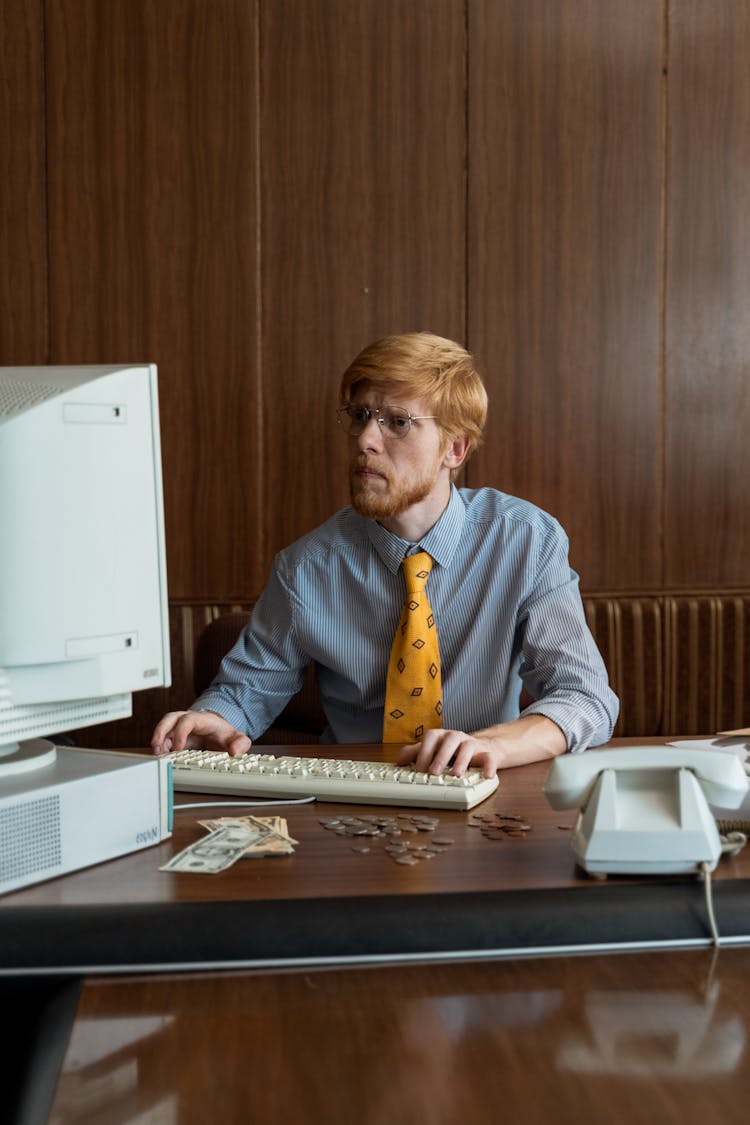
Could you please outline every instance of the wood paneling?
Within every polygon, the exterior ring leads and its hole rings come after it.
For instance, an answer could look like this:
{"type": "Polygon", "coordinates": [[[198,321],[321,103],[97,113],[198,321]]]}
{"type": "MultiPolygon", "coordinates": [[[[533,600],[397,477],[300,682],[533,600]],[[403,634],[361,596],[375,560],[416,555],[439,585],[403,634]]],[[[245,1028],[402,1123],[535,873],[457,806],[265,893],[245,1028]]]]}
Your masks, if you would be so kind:
{"type": "Polygon", "coordinates": [[[44,129],[44,34],[41,2],[31,3],[27,0],[3,0],[0,9],[0,182],[0,229],[2,233],[2,249],[0,269],[0,365],[40,364],[45,362],[47,342],[46,271],[47,267],[44,129]]]}
{"type": "Polygon", "coordinates": [[[423,328],[458,339],[464,336],[465,286],[465,20],[462,0],[279,0],[262,6],[262,216],[264,431],[267,438],[264,508],[267,556],[322,520],[347,500],[347,449],[334,421],[339,376],[356,353],[370,341],[389,333],[423,328]]]}
{"type": "Polygon", "coordinates": [[[233,595],[235,591],[261,584],[260,513],[252,485],[260,473],[257,346],[256,229],[256,6],[246,0],[214,0],[210,3],[160,0],[67,0],[47,4],[47,75],[49,118],[51,349],[53,362],[156,362],[159,367],[170,590],[173,596],[233,595]]]}
{"type": "Polygon", "coordinates": [[[737,593],[733,595],[673,596],[665,599],[665,641],[666,711],[663,730],[687,734],[706,733],[738,728],[747,724],[750,713],[750,595],[737,593]]]}
{"type": "Polygon", "coordinates": [[[488,483],[535,501],[559,518],[571,537],[571,556],[587,590],[617,587],[654,587],[660,584],[661,475],[659,361],[660,333],[660,230],[662,9],[650,0],[620,4],[589,0],[476,0],[469,5],[469,342],[486,374],[492,404],[485,445],[469,468],[471,482],[488,483]]]}
{"type": "Polygon", "coordinates": [[[663,721],[667,693],[665,685],[665,650],[663,601],[658,597],[622,597],[602,595],[583,599],[587,622],[608,670],[610,685],[620,700],[620,710],[614,735],[642,736],[683,731],[682,727],[665,727],[663,721]]]}
{"type": "Polygon", "coordinates": [[[668,140],[667,247],[666,483],[666,583],[684,587],[746,585],[750,579],[750,472],[747,467],[750,414],[750,5],[734,0],[683,0],[670,4],[669,123],[668,140]]]}
{"type": "Polygon", "coordinates": [[[466,471],[470,485],[490,484],[539,502],[564,524],[586,594],[733,591],[750,583],[750,477],[745,468],[750,412],[750,211],[750,5],[735,0],[329,0],[5,0],[0,13],[3,256],[0,262],[0,362],[156,362],[160,373],[170,592],[176,602],[245,602],[258,594],[274,552],[346,502],[346,448],[333,419],[339,374],[360,347],[387,332],[425,328],[468,342],[486,375],[492,400],[486,442],[466,471]]]}

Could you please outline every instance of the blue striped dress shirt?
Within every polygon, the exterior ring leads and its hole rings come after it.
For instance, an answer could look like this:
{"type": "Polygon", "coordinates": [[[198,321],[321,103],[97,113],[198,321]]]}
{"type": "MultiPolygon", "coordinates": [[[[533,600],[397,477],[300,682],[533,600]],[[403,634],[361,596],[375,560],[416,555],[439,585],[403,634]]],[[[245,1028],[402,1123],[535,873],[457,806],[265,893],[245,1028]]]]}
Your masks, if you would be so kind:
{"type": "MultiPolygon", "coordinates": [[[[584,617],[576,573],[569,566],[567,537],[557,521],[536,506],[490,488],[472,490],[453,487],[447,509],[418,545],[435,559],[426,588],[437,624],[443,687],[443,726],[470,732],[518,717],[521,685],[535,699],[523,712],[546,715],[561,728],[572,752],[610,739],[620,706],[584,617]]],[[[267,729],[302,683],[308,663],[316,663],[319,691],[328,723],[322,742],[352,743],[381,741],[387,665],[406,590],[400,561],[414,546],[348,507],[276,555],[268,581],[247,626],[224,659],[214,682],[192,707],[213,710],[254,739],[267,729]]]]}

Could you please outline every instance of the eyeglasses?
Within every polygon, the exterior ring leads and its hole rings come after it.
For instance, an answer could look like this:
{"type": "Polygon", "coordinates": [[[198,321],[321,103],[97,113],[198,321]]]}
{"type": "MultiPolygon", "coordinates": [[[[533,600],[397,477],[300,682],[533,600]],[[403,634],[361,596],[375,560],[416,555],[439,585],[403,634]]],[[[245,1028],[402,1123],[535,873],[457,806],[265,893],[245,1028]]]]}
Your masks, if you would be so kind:
{"type": "Polygon", "coordinates": [[[437,416],[413,416],[406,409],[396,405],[384,404],[380,407],[370,408],[360,404],[348,403],[337,409],[337,421],[349,436],[358,437],[363,433],[371,418],[375,418],[384,436],[402,439],[409,433],[413,422],[423,420],[436,419],[437,416]]]}

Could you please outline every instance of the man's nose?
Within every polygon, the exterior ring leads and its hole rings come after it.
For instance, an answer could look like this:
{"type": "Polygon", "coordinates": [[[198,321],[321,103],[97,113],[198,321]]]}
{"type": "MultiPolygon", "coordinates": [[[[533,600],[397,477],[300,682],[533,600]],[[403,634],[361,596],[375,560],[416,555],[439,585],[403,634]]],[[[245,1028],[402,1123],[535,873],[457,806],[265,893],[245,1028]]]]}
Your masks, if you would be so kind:
{"type": "Polygon", "coordinates": [[[378,421],[377,415],[372,413],[362,432],[356,439],[360,450],[365,450],[369,449],[382,450],[384,442],[382,428],[378,421]]]}

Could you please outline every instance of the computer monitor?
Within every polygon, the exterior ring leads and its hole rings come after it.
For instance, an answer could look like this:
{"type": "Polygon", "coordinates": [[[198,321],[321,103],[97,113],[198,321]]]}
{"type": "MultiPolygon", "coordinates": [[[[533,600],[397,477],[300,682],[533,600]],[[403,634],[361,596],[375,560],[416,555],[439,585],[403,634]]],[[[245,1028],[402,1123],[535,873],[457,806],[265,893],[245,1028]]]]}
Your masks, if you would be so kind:
{"type": "Polygon", "coordinates": [[[52,763],[57,753],[50,736],[131,715],[133,692],[171,683],[157,376],[154,365],[0,367],[0,779],[52,763]]]}

